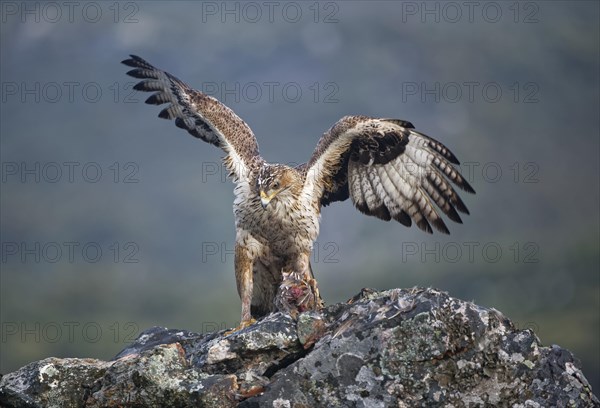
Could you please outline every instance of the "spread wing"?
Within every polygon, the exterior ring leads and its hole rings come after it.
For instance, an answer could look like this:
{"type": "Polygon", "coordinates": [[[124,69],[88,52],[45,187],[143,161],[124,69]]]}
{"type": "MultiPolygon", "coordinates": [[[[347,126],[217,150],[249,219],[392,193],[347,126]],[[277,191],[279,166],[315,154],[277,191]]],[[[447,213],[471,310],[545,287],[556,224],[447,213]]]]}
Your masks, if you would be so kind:
{"type": "Polygon", "coordinates": [[[439,232],[450,233],[436,207],[455,222],[462,223],[458,212],[469,213],[465,205],[454,189],[452,183],[471,194],[475,192],[455,167],[459,162],[451,151],[438,141],[416,131],[410,122],[394,119],[379,119],[362,116],[348,116],[341,119],[322,136],[306,168],[305,192],[322,205],[351,198],[353,203],[361,212],[387,221],[394,219],[406,226],[411,226],[413,220],[423,231],[432,233],[431,223],[439,232]]]}
{"type": "Polygon", "coordinates": [[[235,181],[247,180],[254,163],[261,160],[256,139],[248,125],[229,108],[221,103],[216,99],[192,88],[177,78],[165,71],[158,69],[140,57],[131,54],[131,59],[126,59],[121,63],[135,68],[127,72],[128,76],[143,79],[133,87],[136,91],[155,92],[147,98],[146,103],[155,105],[170,104],[157,115],[165,119],[175,119],[175,125],[188,131],[191,135],[221,148],[228,154],[224,159],[225,164],[235,181]]]}

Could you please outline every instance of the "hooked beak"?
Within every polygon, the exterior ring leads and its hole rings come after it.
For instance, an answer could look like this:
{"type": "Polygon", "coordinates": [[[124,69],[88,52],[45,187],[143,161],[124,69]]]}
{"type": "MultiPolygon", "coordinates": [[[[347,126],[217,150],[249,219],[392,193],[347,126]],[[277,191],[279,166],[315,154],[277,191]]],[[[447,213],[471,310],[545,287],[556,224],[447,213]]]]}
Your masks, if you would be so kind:
{"type": "Polygon", "coordinates": [[[275,194],[275,193],[270,196],[268,196],[265,192],[261,190],[260,193],[261,204],[264,210],[267,206],[268,205],[275,194]]]}

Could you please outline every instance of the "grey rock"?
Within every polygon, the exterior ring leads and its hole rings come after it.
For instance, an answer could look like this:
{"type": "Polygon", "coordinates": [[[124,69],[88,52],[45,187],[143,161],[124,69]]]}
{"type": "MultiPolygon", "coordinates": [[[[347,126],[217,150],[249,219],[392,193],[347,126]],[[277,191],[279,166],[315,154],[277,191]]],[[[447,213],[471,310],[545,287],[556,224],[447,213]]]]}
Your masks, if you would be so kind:
{"type": "Polygon", "coordinates": [[[410,290],[396,289],[382,292],[366,289],[346,303],[332,305],[319,312],[304,312],[295,319],[281,313],[275,313],[240,331],[203,334],[155,327],[147,330],[111,361],[48,358],[28,365],[15,372],[3,376],[0,382],[0,405],[12,407],[371,407],[599,407],[600,403],[580,370],[580,365],[570,352],[557,346],[544,347],[532,331],[518,329],[498,311],[456,299],[434,289],[415,288],[410,290]]]}

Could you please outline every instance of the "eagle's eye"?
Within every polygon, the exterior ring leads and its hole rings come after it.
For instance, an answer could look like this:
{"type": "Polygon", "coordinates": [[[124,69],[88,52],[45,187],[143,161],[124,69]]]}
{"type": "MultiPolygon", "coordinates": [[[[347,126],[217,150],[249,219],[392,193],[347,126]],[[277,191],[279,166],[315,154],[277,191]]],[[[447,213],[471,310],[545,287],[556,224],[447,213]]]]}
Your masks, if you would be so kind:
{"type": "Polygon", "coordinates": [[[281,184],[277,181],[273,183],[272,188],[275,189],[279,189],[280,185],[281,184]]]}

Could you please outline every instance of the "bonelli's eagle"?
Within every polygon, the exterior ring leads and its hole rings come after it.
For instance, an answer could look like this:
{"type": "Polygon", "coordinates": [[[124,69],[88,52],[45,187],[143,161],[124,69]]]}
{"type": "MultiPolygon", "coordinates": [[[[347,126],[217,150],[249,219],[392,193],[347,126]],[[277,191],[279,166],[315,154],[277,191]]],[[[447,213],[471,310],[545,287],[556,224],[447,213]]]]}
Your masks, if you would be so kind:
{"type": "Polygon", "coordinates": [[[360,212],[388,221],[393,219],[408,227],[414,223],[429,234],[435,229],[443,233],[450,233],[438,210],[442,211],[450,220],[461,223],[460,213],[469,214],[467,209],[451,183],[470,193],[475,192],[455,167],[459,162],[453,153],[441,143],[415,130],[411,123],[403,120],[353,116],[345,116],[324,133],[307,163],[295,167],[268,163],[260,156],[257,141],[250,127],[230,109],[214,98],[193,89],[172,75],[155,67],[140,57],[132,55],[124,64],[134,68],[126,74],[142,80],[133,89],[152,93],[145,103],[158,105],[168,104],[157,116],[175,120],[176,126],[186,130],[193,136],[220,148],[225,152],[224,163],[235,184],[234,210],[236,229],[235,258],[235,274],[238,292],[242,302],[241,327],[249,324],[253,319],[278,309],[300,311],[321,308],[321,301],[309,261],[313,245],[318,235],[321,207],[350,198],[360,212]]]}

